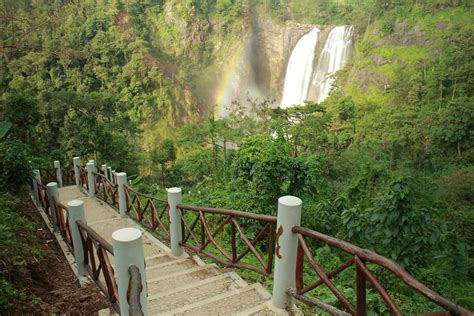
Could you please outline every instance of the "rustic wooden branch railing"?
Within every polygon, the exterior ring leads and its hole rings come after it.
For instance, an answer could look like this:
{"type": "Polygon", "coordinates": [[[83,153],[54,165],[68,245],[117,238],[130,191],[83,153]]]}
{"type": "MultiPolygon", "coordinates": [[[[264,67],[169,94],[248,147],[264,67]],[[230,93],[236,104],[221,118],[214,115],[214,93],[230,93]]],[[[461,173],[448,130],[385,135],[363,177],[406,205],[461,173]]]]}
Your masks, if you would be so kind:
{"type": "Polygon", "coordinates": [[[88,179],[87,170],[85,166],[80,166],[78,167],[79,169],[80,181],[80,185],[84,190],[89,191],[88,179]]]}
{"type": "Polygon", "coordinates": [[[62,171],[63,186],[70,185],[75,185],[75,176],[74,167],[70,167],[63,170],[62,171]]]}
{"type": "Polygon", "coordinates": [[[38,194],[41,206],[46,214],[47,214],[50,219],[51,217],[50,206],[48,193],[47,186],[41,183],[37,183],[38,194]]]}
{"type": "Polygon", "coordinates": [[[143,289],[140,271],[136,265],[131,265],[128,269],[129,276],[130,276],[128,288],[127,293],[127,301],[129,305],[129,316],[142,316],[144,315],[140,301],[140,296],[143,289]]]}
{"type": "Polygon", "coordinates": [[[68,213],[68,208],[63,204],[58,201],[53,197],[53,202],[55,206],[56,216],[57,223],[59,231],[62,236],[71,250],[73,250],[74,249],[71,232],[70,226],[68,218],[69,218],[68,213]]]}
{"type": "Polygon", "coordinates": [[[178,203],[177,208],[180,215],[183,234],[181,245],[211,258],[226,267],[252,270],[259,273],[270,276],[272,273],[275,245],[275,230],[277,218],[272,216],[248,213],[234,210],[208,208],[179,204],[178,203]],[[249,238],[246,234],[243,227],[243,221],[249,223],[253,226],[259,225],[261,227],[256,235],[253,239],[249,238]],[[260,266],[255,266],[248,263],[241,262],[250,252],[258,262],[260,266]],[[207,249],[209,245],[214,246],[215,254],[207,249]],[[228,237],[227,243],[222,246],[222,240],[228,237]],[[220,235],[219,241],[215,238],[220,235]],[[226,225],[228,226],[228,230],[225,230],[226,225]],[[258,247],[256,243],[260,243],[258,247]]]}
{"type": "Polygon", "coordinates": [[[163,237],[169,240],[170,234],[169,205],[167,201],[153,196],[137,192],[128,185],[124,185],[124,188],[126,200],[126,211],[128,215],[148,228],[154,231],[163,237]]]}
{"type": "Polygon", "coordinates": [[[116,281],[114,275],[114,269],[111,264],[109,258],[109,254],[113,256],[114,252],[111,244],[105,240],[86,224],[80,220],[77,220],[76,223],[78,226],[84,251],[84,261],[87,270],[90,276],[107,296],[116,309],[119,310],[118,304],[118,291],[116,281]],[[103,281],[101,278],[102,275],[103,281]]]}
{"type": "Polygon", "coordinates": [[[114,206],[118,206],[118,185],[114,184],[108,180],[104,174],[96,172],[92,172],[95,180],[95,188],[96,196],[100,199],[109,204],[114,206]]]}
{"type": "Polygon", "coordinates": [[[296,289],[289,289],[288,294],[309,305],[315,306],[334,315],[366,315],[366,280],[370,283],[372,287],[381,297],[394,315],[402,315],[400,308],[370,270],[366,264],[371,263],[389,270],[401,281],[423,295],[431,301],[453,315],[472,315],[472,313],[453,302],[441,296],[421,283],[413,277],[404,269],[393,261],[367,249],[363,249],[346,242],[303,227],[296,226],[291,230],[298,236],[298,247],[296,277],[296,289]],[[305,238],[312,238],[350,254],[351,258],[329,273],[325,273],[315,259],[305,238]],[[352,265],[356,266],[356,305],[354,306],[336,286],[331,279],[352,265]],[[306,294],[324,283],[334,295],[346,311],[342,311],[306,294]],[[316,281],[305,286],[304,277],[304,263],[305,257],[309,262],[310,266],[320,278],[316,281]]]}
{"type": "MultiPolygon", "coordinates": [[[[43,183],[56,182],[58,182],[56,171],[57,171],[57,168],[50,168],[48,169],[41,169],[41,175],[42,179],[41,179],[43,183]]],[[[74,169],[73,167],[69,167],[61,170],[61,174],[63,182],[63,185],[74,185],[75,183],[75,178],[74,169]]],[[[87,177],[87,172],[86,175],[87,177]]]]}
{"type": "Polygon", "coordinates": [[[58,169],[54,168],[49,168],[47,169],[41,169],[41,179],[43,183],[56,182],[57,182],[56,171],[58,169]]]}

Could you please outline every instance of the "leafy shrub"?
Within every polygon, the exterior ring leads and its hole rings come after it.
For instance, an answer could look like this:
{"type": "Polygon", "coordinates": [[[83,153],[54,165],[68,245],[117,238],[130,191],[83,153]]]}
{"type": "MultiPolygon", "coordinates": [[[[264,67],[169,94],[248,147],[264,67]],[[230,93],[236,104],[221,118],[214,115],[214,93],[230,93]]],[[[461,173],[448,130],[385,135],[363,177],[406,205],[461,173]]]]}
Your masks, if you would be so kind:
{"type": "Polygon", "coordinates": [[[381,22],[381,26],[380,27],[381,31],[385,34],[390,34],[394,32],[393,22],[385,20],[381,22]]]}
{"type": "Polygon", "coordinates": [[[13,138],[10,138],[0,143],[0,190],[15,191],[26,185],[32,179],[32,171],[29,162],[30,153],[28,148],[25,144],[18,140],[13,138]]]}
{"type": "Polygon", "coordinates": [[[34,238],[30,238],[34,235],[34,226],[32,222],[24,217],[18,214],[17,210],[20,205],[20,200],[9,193],[0,193],[0,286],[0,311],[5,310],[10,306],[10,298],[15,298],[20,299],[24,298],[24,291],[15,288],[8,280],[8,275],[22,266],[26,265],[26,255],[32,255],[36,257],[41,256],[34,238]]]}
{"type": "Polygon", "coordinates": [[[426,259],[427,254],[438,244],[446,230],[446,225],[438,222],[439,215],[436,209],[417,206],[416,195],[409,179],[404,177],[397,177],[388,185],[386,190],[375,198],[371,207],[362,211],[354,207],[342,213],[343,222],[346,226],[350,238],[358,238],[362,244],[369,246],[399,262],[407,265],[420,263],[426,259]]]}

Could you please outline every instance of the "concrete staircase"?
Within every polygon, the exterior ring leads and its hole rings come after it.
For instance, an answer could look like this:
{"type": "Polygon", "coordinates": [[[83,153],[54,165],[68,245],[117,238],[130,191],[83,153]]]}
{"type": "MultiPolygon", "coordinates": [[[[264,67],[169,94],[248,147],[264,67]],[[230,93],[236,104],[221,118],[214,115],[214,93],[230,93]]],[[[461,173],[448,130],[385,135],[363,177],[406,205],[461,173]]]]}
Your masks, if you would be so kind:
{"type": "MultiPolygon", "coordinates": [[[[173,257],[169,248],[130,219],[120,217],[110,206],[95,198],[89,198],[75,186],[60,188],[59,197],[60,202],[64,204],[73,199],[79,199],[84,201],[87,224],[106,240],[111,242],[112,232],[118,229],[128,227],[136,227],[143,231],[144,248],[146,265],[146,274],[148,291],[149,315],[287,315],[287,312],[275,309],[270,305],[271,296],[261,284],[249,284],[234,272],[224,271],[212,264],[205,264],[198,256],[190,256],[186,254],[181,257],[173,257]]],[[[113,257],[109,258],[113,265],[113,257]]]]}
{"type": "Polygon", "coordinates": [[[267,313],[275,314],[265,303],[270,300],[271,296],[260,284],[249,285],[233,272],[222,272],[214,265],[206,265],[198,257],[188,258],[174,258],[169,255],[165,254],[146,259],[147,265],[147,279],[149,294],[149,310],[151,314],[172,315],[229,315],[239,313],[246,315],[258,315],[267,313]]]}

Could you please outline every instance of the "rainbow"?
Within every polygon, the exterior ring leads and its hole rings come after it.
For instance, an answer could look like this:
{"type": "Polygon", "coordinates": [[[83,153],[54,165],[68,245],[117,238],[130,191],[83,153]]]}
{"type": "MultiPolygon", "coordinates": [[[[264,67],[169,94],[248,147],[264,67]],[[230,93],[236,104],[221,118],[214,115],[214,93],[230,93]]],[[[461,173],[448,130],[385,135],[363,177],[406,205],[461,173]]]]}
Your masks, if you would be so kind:
{"type": "Polygon", "coordinates": [[[244,59],[248,58],[248,54],[251,46],[251,35],[245,40],[242,45],[235,50],[232,55],[228,57],[228,61],[221,71],[221,76],[217,76],[223,79],[219,81],[219,82],[215,90],[214,97],[215,106],[214,111],[214,115],[217,119],[223,117],[226,111],[225,106],[227,106],[231,103],[234,90],[234,81],[238,74],[239,66],[247,60],[244,59]]]}

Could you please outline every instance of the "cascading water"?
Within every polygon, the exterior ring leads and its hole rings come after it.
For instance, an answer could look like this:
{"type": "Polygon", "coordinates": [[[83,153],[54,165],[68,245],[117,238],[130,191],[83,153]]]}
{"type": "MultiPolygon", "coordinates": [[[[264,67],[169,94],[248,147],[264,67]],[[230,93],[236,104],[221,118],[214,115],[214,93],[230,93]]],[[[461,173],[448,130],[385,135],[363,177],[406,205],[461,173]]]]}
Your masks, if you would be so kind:
{"type": "Polygon", "coordinates": [[[334,82],[333,74],[344,67],[350,57],[353,35],[354,30],[352,26],[337,26],[332,29],[326,41],[320,56],[316,72],[313,80],[311,84],[311,99],[312,99],[319,103],[325,100],[329,93],[334,82]]]}
{"type": "Polygon", "coordinates": [[[318,38],[319,29],[313,28],[310,32],[300,38],[292,52],[289,61],[286,72],[283,95],[280,107],[285,108],[298,104],[302,104],[306,100],[308,93],[308,89],[311,82],[311,78],[313,71],[313,66],[314,54],[318,38]]]}

